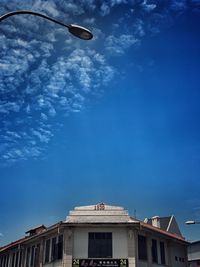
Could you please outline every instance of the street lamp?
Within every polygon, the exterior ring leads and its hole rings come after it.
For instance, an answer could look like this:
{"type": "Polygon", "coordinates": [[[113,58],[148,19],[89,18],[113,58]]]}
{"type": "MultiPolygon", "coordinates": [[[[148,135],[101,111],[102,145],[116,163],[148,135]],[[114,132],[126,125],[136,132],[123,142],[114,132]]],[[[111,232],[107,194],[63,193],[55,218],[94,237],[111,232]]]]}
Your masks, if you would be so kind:
{"type": "Polygon", "coordinates": [[[28,14],[38,16],[46,19],[62,26],[66,27],[70,33],[79,38],[85,40],[89,40],[93,38],[93,34],[86,28],[83,27],[79,25],[74,24],[70,24],[68,25],[40,13],[26,10],[18,10],[20,11],[16,11],[10,12],[5,14],[0,17],[0,22],[9,17],[12,16],[20,14],[28,14]]]}
{"type": "Polygon", "coordinates": [[[200,224],[200,222],[199,221],[189,220],[190,221],[186,221],[185,224],[189,225],[194,224],[200,224]]]}

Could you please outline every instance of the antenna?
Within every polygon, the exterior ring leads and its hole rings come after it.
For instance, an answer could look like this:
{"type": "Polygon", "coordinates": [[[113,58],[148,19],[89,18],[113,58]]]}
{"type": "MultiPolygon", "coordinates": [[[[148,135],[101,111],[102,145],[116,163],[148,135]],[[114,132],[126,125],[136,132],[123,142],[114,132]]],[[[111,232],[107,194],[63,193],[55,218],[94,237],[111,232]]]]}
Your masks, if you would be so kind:
{"type": "Polygon", "coordinates": [[[134,209],[134,217],[136,220],[136,209],[134,209]]]}

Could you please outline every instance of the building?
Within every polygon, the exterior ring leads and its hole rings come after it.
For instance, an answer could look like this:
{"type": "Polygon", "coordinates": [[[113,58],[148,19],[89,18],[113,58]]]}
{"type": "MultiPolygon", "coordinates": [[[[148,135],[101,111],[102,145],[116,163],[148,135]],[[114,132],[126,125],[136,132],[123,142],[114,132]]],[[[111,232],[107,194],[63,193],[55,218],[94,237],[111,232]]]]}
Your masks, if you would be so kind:
{"type": "Polygon", "coordinates": [[[170,216],[164,217],[155,216],[149,219],[147,218],[143,221],[146,222],[148,224],[152,225],[168,232],[176,234],[180,236],[182,236],[181,232],[174,216],[174,215],[170,216]]]}
{"type": "Polygon", "coordinates": [[[200,241],[194,241],[196,242],[191,242],[188,246],[188,257],[189,267],[200,267],[200,241]]]}
{"type": "Polygon", "coordinates": [[[137,220],[129,216],[128,212],[123,208],[99,203],[101,204],[77,207],[69,213],[65,221],[60,222],[47,228],[43,224],[26,232],[27,235],[23,238],[5,246],[0,248],[0,267],[102,267],[160,267],[164,266],[175,267],[182,267],[187,266],[187,243],[182,235],[164,230],[149,223],[137,220]]]}

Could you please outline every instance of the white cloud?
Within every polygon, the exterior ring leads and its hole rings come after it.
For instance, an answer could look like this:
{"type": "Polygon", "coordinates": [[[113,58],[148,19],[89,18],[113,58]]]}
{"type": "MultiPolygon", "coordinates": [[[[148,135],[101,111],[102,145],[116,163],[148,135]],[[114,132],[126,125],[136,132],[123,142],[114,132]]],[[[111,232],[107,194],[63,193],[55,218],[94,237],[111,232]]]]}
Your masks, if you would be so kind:
{"type": "Polygon", "coordinates": [[[83,10],[82,6],[76,4],[72,1],[66,1],[68,2],[63,2],[62,5],[63,12],[65,9],[66,13],[70,13],[76,16],[79,15],[83,14],[84,12],[84,8],[83,10]]]}
{"type": "Polygon", "coordinates": [[[100,14],[103,16],[105,16],[109,14],[110,12],[110,6],[106,3],[102,3],[101,7],[100,8],[100,14]]]}
{"type": "Polygon", "coordinates": [[[93,17],[92,18],[88,18],[84,19],[84,24],[89,24],[94,25],[96,19],[93,17]]]}
{"type": "Polygon", "coordinates": [[[125,53],[125,50],[131,46],[136,44],[137,42],[138,44],[138,39],[136,39],[133,35],[127,34],[123,34],[118,37],[116,37],[113,35],[111,35],[106,38],[105,45],[106,50],[112,55],[115,55],[120,56],[125,53]]]}
{"type": "Polygon", "coordinates": [[[60,14],[59,13],[57,9],[56,4],[55,5],[54,1],[49,0],[48,2],[44,2],[40,0],[37,0],[33,5],[33,10],[36,10],[45,12],[49,15],[56,17],[60,14]]]}
{"type": "Polygon", "coordinates": [[[172,0],[171,7],[172,9],[176,11],[184,11],[187,7],[187,1],[185,0],[179,1],[181,0],[176,1],[178,0],[174,0],[173,2],[172,0]]]}
{"type": "Polygon", "coordinates": [[[19,103],[15,102],[7,102],[7,103],[3,101],[0,101],[0,113],[4,113],[7,114],[11,112],[11,111],[15,112],[19,112],[21,105],[21,103],[17,102],[19,103]]]}
{"type": "Polygon", "coordinates": [[[112,0],[110,1],[111,5],[112,6],[120,4],[126,4],[129,2],[126,0],[112,0]]]}
{"type": "Polygon", "coordinates": [[[149,4],[147,0],[144,0],[142,4],[141,5],[144,11],[145,9],[146,12],[150,12],[155,9],[157,5],[155,4],[149,4]]]}
{"type": "Polygon", "coordinates": [[[139,37],[140,38],[144,37],[145,33],[144,27],[145,27],[143,20],[139,19],[137,19],[134,21],[133,30],[134,35],[139,37]]]}

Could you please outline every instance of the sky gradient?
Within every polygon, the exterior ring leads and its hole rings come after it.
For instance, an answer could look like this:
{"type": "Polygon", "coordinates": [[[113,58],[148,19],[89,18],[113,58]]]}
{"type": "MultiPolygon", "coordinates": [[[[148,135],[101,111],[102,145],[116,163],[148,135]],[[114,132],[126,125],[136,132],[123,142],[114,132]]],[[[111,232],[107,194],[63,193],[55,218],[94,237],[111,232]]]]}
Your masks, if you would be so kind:
{"type": "Polygon", "coordinates": [[[77,23],[89,28],[94,33],[94,39],[90,41],[82,41],[69,34],[64,28],[38,17],[23,15],[10,18],[0,23],[0,162],[0,246],[23,236],[28,229],[40,224],[50,225],[64,219],[73,206],[95,204],[101,202],[125,207],[133,215],[140,219],[157,215],[162,216],[175,215],[183,234],[187,240],[200,240],[200,229],[198,225],[185,226],[184,221],[192,219],[200,221],[200,122],[200,88],[199,84],[200,70],[200,0],[178,1],[119,0],[101,1],[87,0],[83,1],[39,0],[26,1],[14,0],[1,0],[0,14],[20,9],[36,11],[50,16],[66,23],[77,23]]]}

